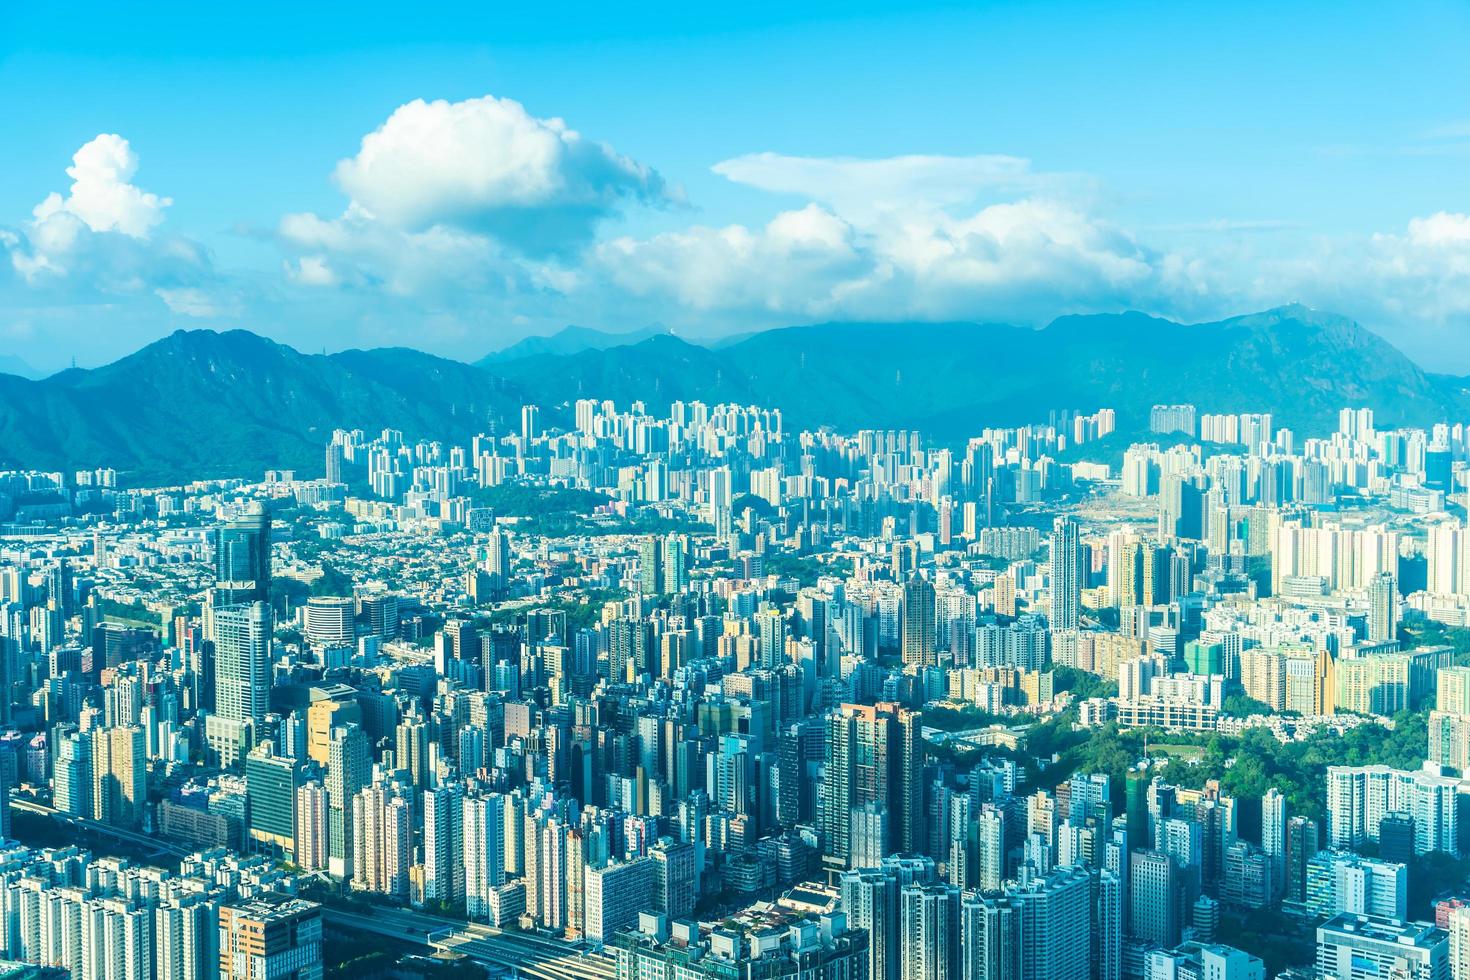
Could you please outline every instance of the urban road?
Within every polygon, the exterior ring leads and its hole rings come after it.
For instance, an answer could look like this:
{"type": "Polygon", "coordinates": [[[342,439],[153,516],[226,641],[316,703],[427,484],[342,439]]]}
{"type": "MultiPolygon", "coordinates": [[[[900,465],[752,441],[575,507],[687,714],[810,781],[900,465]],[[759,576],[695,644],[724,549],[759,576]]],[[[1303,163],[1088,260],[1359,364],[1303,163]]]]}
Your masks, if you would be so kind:
{"type": "MultiPolygon", "coordinates": [[[[583,948],[579,944],[530,933],[510,931],[385,905],[375,907],[370,915],[323,906],[324,923],[339,928],[374,934],[406,943],[420,945],[440,953],[463,956],[497,972],[505,971],[534,980],[613,980],[616,972],[614,960],[608,955],[583,948]]],[[[32,799],[12,798],[12,809],[48,817],[60,824],[85,830],[158,854],[182,858],[192,852],[152,836],[64,813],[32,799]]]]}

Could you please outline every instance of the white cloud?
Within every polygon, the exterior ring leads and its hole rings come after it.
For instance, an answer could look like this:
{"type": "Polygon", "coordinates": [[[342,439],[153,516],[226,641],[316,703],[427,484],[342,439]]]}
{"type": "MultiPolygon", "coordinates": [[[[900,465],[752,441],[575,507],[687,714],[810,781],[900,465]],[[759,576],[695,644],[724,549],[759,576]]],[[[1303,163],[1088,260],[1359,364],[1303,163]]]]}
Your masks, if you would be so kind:
{"type": "Polygon", "coordinates": [[[77,151],[73,157],[73,165],[66,171],[73,181],[67,198],[53,192],[35,208],[33,213],[37,225],[43,224],[55,216],[65,213],[80,219],[93,232],[119,232],[134,238],[146,238],[151,230],[163,220],[163,211],[172,203],[170,199],[144,191],[130,183],[137,169],[138,161],[127,140],[116,134],[100,134],[77,151]]]}
{"type": "Polygon", "coordinates": [[[878,159],[797,157],[765,152],[745,155],[716,163],[712,171],[736,183],[776,193],[794,194],[828,204],[847,214],[870,215],[887,211],[944,208],[971,203],[988,196],[1044,192],[1054,195],[1070,189],[1079,189],[1083,182],[1072,176],[1034,173],[1028,160],[1013,156],[990,154],[965,156],[907,155],[878,159]]]}
{"type": "Polygon", "coordinates": [[[128,141],[117,134],[100,134],[77,150],[66,172],[73,180],[65,196],[52,191],[32,210],[32,219],[22,232],[6,232],[0,239],[10,256],[12,267],[31,284],[70,277],[87,279],[86,286],[104,291],[137,291],[158,280],[165,285],[176,285],[179,279],[196,278],[209,264],[201,247],[177,237],[154,241],[151,234],[161,224],[172,199],[143,190],[131,183],[139,162],[128,141]]]}
{"type": "Polygon", "coordinates": [[[1348,297],[1354,311],[1381,309],[1387,315],[1438,324],[1470,318],[1470,214],[1441,212],[1410,220],[1402,234],[1382,233],[1374,235],[1365,247],[1335,247],[1318,264],[1328,267],[1328,281],[1348,297]]]}
{"type": "Polygon", "coordinates": [[[814,204],[799,211],[782,212],[763,228],[753,230],[739,224],[717,229],[698,226],[641,240],[625,236],[599,245],[593,260],[617,286],[638,296],[667,298],[695,311],[754,309],[775,312],[800,311],[816,313],[835,302],[835,294],[866,273],[868,266],[855,239],[855,230],[836,215],[814,204]]]}
{"type": "Polygon", "coordinates": [[[598,224],[631,203],[662,205],[683,200],[653,169],[569,128],[561,119],[533,117],[519,102],[488,96],[457,102],[415,100],[396,109],[381,126],[363,138],[357,155],[339,162],[332,177],[350,200],[337,219],[308,213],[285,215],[277,236],[289,254],[284,267],[288,280],[309,287],[377,288],[396,295],[438,297],[509,296],[574,290],[580,283],[575,257],[593,240],[598,224]]]}
{"type": "Polygon", "coordinates": [[[818,204],[780,214],[764,227],[695,228],[640,240],[624,237],[598,247],[594,260],[618,286],[642,297],[664,297],[696,311],[755,311],[790,318],[994,318],[1036,321],[1073,309],[1113,309],[1145,296],[1155,297],[1163,287],[1160,259],[1122,232],[1068,203],[1036,198],[991,205],[956,215],[939,208],[846,214],[818,204]]]}
{"type": "Polygon", "coordinates": [[[457,102],[416,100],[399,107],[379,128],[363,138],[357,155],[338,164],[333,177],[361,214],[394,228],[415,233],[442,226],[488,234],[512,246],[535,252],[555,251],[589,240],[597,222],[628,201],[659,203],[676,198],[656,171],[572,130],[559,118],[537,119],[516,101],[488,96],[457,102]]]}
{"type": "Polygon", "coordinates": [[[278,235],[287,248],[301,253],[299,260],[287,263],[288,276],[302,285],[319,287],[330,285],[380,289],[399,296],[467,296],[488,289],[512,293],[533,264],[504,249],[491,237],[439,224],[420,231],[408,231],[380,223],[355,205],[339,218],[327,219],[311,213],[287,214],[282,220],[278,235]]]}
{"type": "Polygon", "coordinates": [[[325,255],[316,254],[303,256],[295,263],[288,261],[284,264],[288,276],[291,280],[303,285],[319,287],[332,287],[340,284],[341,280],[337,273],[332,269],[325,255]]]}
{"type": "Polygon", "coordinates": [[[217,291],[196,287],[180,287],[176,288],[159,288],[154,291],[173,313],[198,318],[214,318],[222,316],[237,316],[241,312],[238,298],[217,291]]]}
{"type": "Polygon", "coordinates": [[[1442,211],[1425,218],[1414,218],[1408,224],[1408,241],[1415,246],[1433,248],[1470,248],[1470,215],[1442,211]]]}

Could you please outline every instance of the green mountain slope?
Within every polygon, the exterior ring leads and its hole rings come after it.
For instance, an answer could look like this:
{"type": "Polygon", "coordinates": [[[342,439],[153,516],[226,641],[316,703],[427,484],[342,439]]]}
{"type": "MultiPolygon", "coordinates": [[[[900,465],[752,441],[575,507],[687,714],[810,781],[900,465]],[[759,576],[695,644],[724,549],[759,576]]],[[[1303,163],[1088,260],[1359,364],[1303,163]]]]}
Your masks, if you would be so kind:
{"type": "Polygon", "coordinates": [[[310,356],[244,331],[181,331],[103,368],[65,371],[40,381],[0,374],[0,466],[66,469],[110,465],[138,484],[222,475],[253,476],[272,466],[319,474],[324,444],[333,428],[400,429],[409,436],[463,440],[478,431],[516,429],[520,405],[534,401],[555,421],[568,421],[577,398],[611,399],[624,406],[638,399],[657,411],[676,400],[731,401],[780,407],[791,426],[920,428],[938,439],[960,439],[988,426],[1042,421],[1050,410],[1115,408],[1124,433],[1141,430],[1154,402],[1192,402],[1203,412],[1270,411],[1279,423],[1317,432],[1330,428],[1343,405],[1372,405],[1384,424],[1424,424],[1470,411],[1466,380],[1428,374],[1382,339],[1347,319],[1294,306],[1212,323],[1183,325],[1137,313],[1061,318],[1042,330],[972,323],[832,323],[764,331],[715,349],[662,333],[633,344],[563,353],[543,352],[470,365],[399,347],[310,356]]]}
{"type": "Polygon", "coordinates": [[[324,444],[335,427],[398,428],[411,433],[461,438],[483,429],[487,418],[509,418],[507,406],[518,407],[523,398],[471,366],[407,350],[351,351],[329,356],[304,354],[247,332],[180,331],[116,362],[91,371],[70,370],[38,383],[0,376],[0,465],[46,468],[111,465],[138,481],[165,481],[224,475],[254,475],[271,466],[320,472],[324,444]]]}

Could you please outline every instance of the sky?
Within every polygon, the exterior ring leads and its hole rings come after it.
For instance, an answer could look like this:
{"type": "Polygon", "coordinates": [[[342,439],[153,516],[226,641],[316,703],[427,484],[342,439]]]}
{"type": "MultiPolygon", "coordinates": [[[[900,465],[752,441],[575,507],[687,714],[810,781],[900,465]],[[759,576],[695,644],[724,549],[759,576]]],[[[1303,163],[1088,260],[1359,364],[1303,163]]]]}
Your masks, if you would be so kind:
{"type": "Polygon", "coordinates": [[[247,328],[308,351],[404,344],[465,360],[570,323],[618,332],[658,325],[694,340],[806,322],[968,320],[1043,325],[1060,314],[1138,309],[1191,323],[1297,302],[1353,317],[1434,371],[1470,372],[1470,7],[1457,3],[789,3],[425,5],[335,4],[6,4],[0,19],[0,371],[18,358],[38,371],[108,362],[178,328],[247,328]]]}

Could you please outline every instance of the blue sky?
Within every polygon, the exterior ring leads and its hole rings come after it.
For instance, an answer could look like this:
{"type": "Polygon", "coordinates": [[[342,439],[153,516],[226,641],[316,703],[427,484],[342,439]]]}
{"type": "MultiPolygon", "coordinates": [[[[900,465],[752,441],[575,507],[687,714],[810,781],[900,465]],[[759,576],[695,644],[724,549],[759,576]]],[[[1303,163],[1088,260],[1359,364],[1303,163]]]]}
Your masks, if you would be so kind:
{"type": "Polygon", "coordinates": [[[404,343],[463,358],[572,322],[619,331],[657,322],[693,337],[827,319],[975,319],[1041,323],[1063,313],[1137,308],[1185,319],[1207,319],[1298,300],[1353,316],[1439,369],[1470,370],[1470,190],[1464,177],[1470,149],[1470,9],[1461,4],[857,4],[466,6],[415,19],[397,5],[255,5],[247,18],[194,4],[99,5],[0,12],[0,133],[5,179],[0,182],[0,348],[42,368],[108,360],[178,327],[248,327],[308,350],[404,343]]]}

